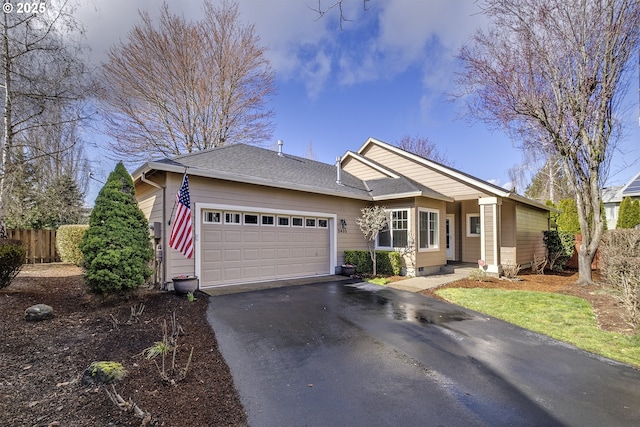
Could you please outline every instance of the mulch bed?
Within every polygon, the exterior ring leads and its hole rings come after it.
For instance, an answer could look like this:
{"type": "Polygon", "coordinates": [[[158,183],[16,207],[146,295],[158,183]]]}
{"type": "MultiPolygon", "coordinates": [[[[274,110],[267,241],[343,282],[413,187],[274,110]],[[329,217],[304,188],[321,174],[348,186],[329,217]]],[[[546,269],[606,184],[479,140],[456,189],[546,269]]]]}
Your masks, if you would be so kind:
{"type": "MultiPolygon", "coordinates": [[[[208,297],[198,292],[193,302],[169,292],[145,290],[126,298],[104,298],[86,293],[80,269],[64,264],[45,264],[26,267],[9,287],[0,290],[0,327],[3,339],[0,355],[0,426],[135,426],[143,425],[184,426],[246,425],[246,417],[227,365],[218,350],[215,336],[206,319],[208,297]],[[142,354],[143,350],[162,340],[162,326],[166,320],[169,325],[174,312],[183,333],[179,336],[176,357],[176,368],[185,368],[192,347],[193,357],[185,378],[173,384],[161,378],[156,362],[161,363],[161,357],[149,360],[142,354]],[[93,361],[115,361],[121,363],[129,374],[115,385],[115,390],[126,401],[130,400],[146,413],[145,419],[134,416],[132,410],[124,411],[108,398],[106,390],[113,391],[110,385],[84,385],[80,380],[83,372],[93,361]],[[54,310],[54,319],[35,322],[24,321],[24,309],[38,303],[50,305],[54,310]]],[[[169,356],[165,363],[172,363],[169,356]]],[[[170,374],[175,380],[179,375],[170,374]]]]}

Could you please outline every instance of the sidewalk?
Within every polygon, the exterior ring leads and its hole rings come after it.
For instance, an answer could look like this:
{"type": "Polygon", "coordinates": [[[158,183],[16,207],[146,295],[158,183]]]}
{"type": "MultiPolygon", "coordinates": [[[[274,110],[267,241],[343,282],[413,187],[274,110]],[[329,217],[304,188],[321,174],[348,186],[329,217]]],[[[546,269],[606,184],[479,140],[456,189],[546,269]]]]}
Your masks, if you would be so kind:
{"type": "Polygon", "coordinates": [[[462,264],[458,266],[451,266],[445,267],[449,270],[442,273],[424,276],[420,276],[389,283],[385,286],[397,289],[413,292],[419,292],[428,289],[432,289],[445,284],[467,278],[473,271],[478,270],[476,266],[469,264],[462,264]]]}

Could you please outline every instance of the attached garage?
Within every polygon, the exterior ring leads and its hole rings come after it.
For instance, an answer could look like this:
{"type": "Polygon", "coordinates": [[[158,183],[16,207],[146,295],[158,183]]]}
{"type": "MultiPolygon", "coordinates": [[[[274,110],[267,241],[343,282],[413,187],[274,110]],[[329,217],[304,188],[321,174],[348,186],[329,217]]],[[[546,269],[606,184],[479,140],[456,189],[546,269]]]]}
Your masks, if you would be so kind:
{"type": "Polygon", "coordinates": [[[288,278],[305,277],[330,274],[332,262],[331,257],[332,238],[331,231],[335,215],[310,212],[295,212],[283,210],[264,210],[235,206],[205,206],[197,203],[196,226],[196,268],[201,288],[242,284],[288,278]]]}

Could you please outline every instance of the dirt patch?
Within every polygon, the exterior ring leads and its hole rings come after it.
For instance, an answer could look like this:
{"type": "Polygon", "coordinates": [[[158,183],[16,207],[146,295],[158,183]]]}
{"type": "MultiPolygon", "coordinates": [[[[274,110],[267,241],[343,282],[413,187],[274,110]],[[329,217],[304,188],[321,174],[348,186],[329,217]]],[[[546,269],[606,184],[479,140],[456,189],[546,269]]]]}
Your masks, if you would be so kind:
{"type": "MultiPolygon", "coordinates": [[[[597,284],[588,286],[576,285],[578,273],[574,271],[555,273],[548,272],[543,275],[534,274],[529,271],[524,271],[518,276],[520,280],[494,279],[484,282],[466,279],[450,283],[438,288],[495,288],[517,290],[526,290],[573,295],[587,300],[592,306],[596,315],[598,326],[603,330],[631,335],[636,332],[625,319],[625,313],[624,309],[608,288],[603,284],[597,272],[594,272],[594,279],[597,284]]],[[[420,293],[439,299],[433,290],[426,290],[420,293]]]]}
{"type": "Polygon", "coordinates": [[[142,425],[189,426],[246,425],[246,417],[227,365],[218,350],[215,336],[205,317],[208,300],[206,294],[196,293],[197,300],[190,302],[171,293],[149,290],[143,291],[126,299],[106,299],[86,293],[80,269],[64,264],[45,264],[25,267],[10,286],[0,291],[0,329],[3,335],[0,357],[0,425],[23,426],[132,426],[142,425]],[[173,312],[184,332],[177,338],[176,367],[184,368],[193,347],[193,357],[185,378],[173,385],[161,378],[155,363],[142,355],[142,351],[162,339],[162,326],[165,320],[170,323],[173,312]],[[126,401],[130,399],[150,416],[145,420],[134,416],[132,412],[119,409],[108,397],[105,390],[108,386],[83,385],[80,380],[83,372],[92,362],[103,360],[120,362],[128,372],[127,376],[115,385],[117,391],[126,401]],[[54,319],[29,323],[24,320],[24,310],[38,302],[54,307],[54,319]],[[132,307],[139,314],[132,316],[132,307]]]}

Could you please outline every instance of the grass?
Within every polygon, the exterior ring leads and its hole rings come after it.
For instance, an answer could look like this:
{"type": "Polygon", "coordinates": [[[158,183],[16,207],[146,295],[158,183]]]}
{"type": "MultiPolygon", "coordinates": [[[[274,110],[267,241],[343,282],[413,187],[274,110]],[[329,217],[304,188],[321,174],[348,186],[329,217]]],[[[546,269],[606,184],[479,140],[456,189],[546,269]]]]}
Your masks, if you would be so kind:
{"type": "Polygon", "coordinates": [[[584,299],[572,296],[541,292],[478,288],[474,289],[450,288],[436,291],[438,295],[452,302],[473,310],[498,318],[522,327],[574,345],[584,350],[640,368],[640,333],[633,336],[604,331],[598,328],[592,306],[584,299]]]}
{"type": "Polygon", "coordinates": [[[378,285],[383,286],[391,282],[391,280],[387,278],[383,277],[378,277],[376,278],[368,279],[367,282],[378,285]]]}

